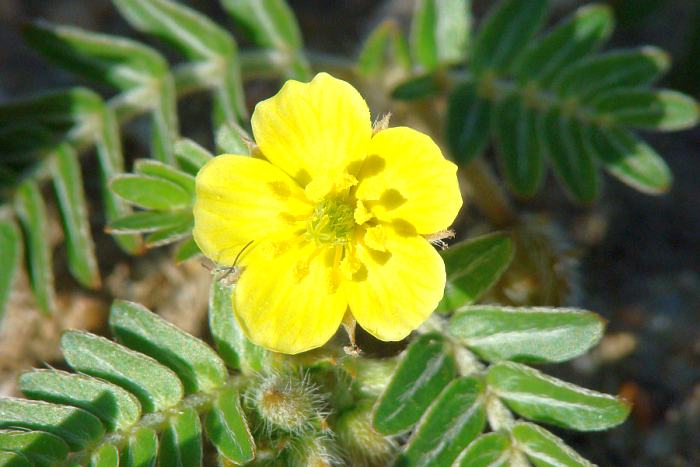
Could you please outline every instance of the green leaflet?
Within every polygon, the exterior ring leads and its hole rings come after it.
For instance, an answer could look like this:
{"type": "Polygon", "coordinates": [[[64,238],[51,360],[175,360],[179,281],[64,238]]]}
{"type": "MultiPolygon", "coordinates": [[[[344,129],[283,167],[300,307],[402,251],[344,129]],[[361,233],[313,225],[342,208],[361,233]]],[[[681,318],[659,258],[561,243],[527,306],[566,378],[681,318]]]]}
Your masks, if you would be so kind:
{"type": "Polygon", "coordinates": [[[33,467],[29,460],[23,455],[18,453],[6,452],[0,451],[0,465],[11,467],[33,467]]]}
{"type": "Polygon", "coordinates": [[[391,94],[392,99],[407,101],[422,99],[438,94],[445,86],[443,82],[444,78],[441,77],[439,73],[429,73],[409,78],[402,82],[394,88],[391,94]]]}
{"type": "Polygon", "coordinates": [[[66,235],[66,245],[68,256],[68,264],[71,274],[83,285],[90,288],[99,288],[101,281],[95,251],[94,244],[90,230],[89,216],[83,186],[83,181],[77,153],[69,145],[61,144],[51,156],[50,169],[62,219],[63,229],[66,235]]]}
{"type": "Polygon", "coordinates": [[[5,313],[7,303],[11,292],[19,260],[19,251],[21,247],[19,233],[14,223],[9,221],[0,221],[0,251],[2,251],[3,259],[0,263],[0,323],[5,313]]]}
{"type": "Polygon", "coordinates": [[[139,174],[156,177],[174,183],[184,190],[190,195],[192,204],[194,202],[195,190],[195,178],[190,174],[183,172],[172,166],[152,159],[140,159],[134,162],[134,172],[139,174]]]}
{"type": "MultiPolygon", "coordinates": [[[[108,223],[117,218],[130,214],[131,209],[126,202],[110,189],[109,182],[112,177],[124,170],[123,156],[119,134],[119,128],[116,117],[109,107],[102,101],[99,114],[100,130],[95,142],[97,155],[100,165],[102,192],[105,216],[108,223]]],[[[120,247],[127,252],[132,254],[140,252],[142,248],[141,238],[137,235],[119,235],[114,238],[120,247]]]]}
{"type": "Polygon", "coordinates": [[[214,341],[221,356],[231,368],[239,369],[245,374],[253,374],[262,372],[265,362],[268,357],[268,351],[251,343],[244,335],[234,316],[232,300],[232,294],[235,286],[228,286],[217,280],[213,280],[209,297],[209,325],[214,341]]]}
{"type": "Polygon", "coordinates": [[[192,212],[184,210],[176,211],[140,211],[114,221],[107,227],[107,231],[112,234],[135,233],[146,233],[158,231],[178,226],[192,219],[192,212]]]}
{"type": "Polygon", "coordinates": [[[120,452],[119,467],[155,467],[158,453],[158,439],[156,433],[151,429],[146,427],[142,427],[129,436],[127,444],[120,452]]]}
{"type": "Polygon", "coordinates": [[[602,163],[610,174],[640,191],[654,194],[663,193],[669,190],[672,180],[672,176],[669,168],[660,156],[650,146],[643,142],[626,130],[618,129],[601,129],[590,127],[588,136],[589,148],[602,163]]]}
{"type": "Polygon", "coordinates": [[[200,340],[186,333],[138,304],[124,301],[115,301],[112,306],[109,320],[110,328],[117,339],[128,347],[153,357],[173,370],[183,382],[187,392],[210,391],[222,386],[226,382],[228,374],[223,362],[213,350],[200,340]]]}
{"type": "Polygon", "coordinates": [[[207,17],[181,4],[168,0],[112,0],[115,5],[126,19],[138,30],[157,36],[177,49],[190,60],[215,63],[217,67],[217,85],[215,89],[215,106],[221,117],[230,120],[247,118],[247,111],[243,97],[242,82],[240,72],[237,45],[231,35],[207,17]]]}
{"type": "MultiPolygon", "coordinates": [[[[141,159],[135,162],[135,174],[117,177],[112,182],[112,188],[124,198],[133,203],[156,210],[139,212],[117,219],[108,226],[110,233],[150,233],[145,239],[146,249],[168,244],[191,236],[194,222],[192,211],[195,194],[195,179],[191,174],[158,161],[141,159]]],[[[189,148],[186,153],[191,155],[189,148]]],[[[201,155],[195,151],[196,156],[201,155]]]]}
{"type": "Polygon", "coordinates": [[[537,125],[538,114],[536,109],[529,107],[519,95],[513,94],[498,102],[493,113],[493,123],[496,145],[503,174],[512,190],[519,195],[525,197],[534,196],[541,186],[544,178],[545,168],[543,157],[544,148],[541,134],[537,125]]]}
{"type": "Polygon", "coordinates": [[[527,362],[558,362],[568,360],[584,353],[599,341],[604,331],[604,321],[594,313],[580,310],[556,308],[515,308],[500,306],[477,305],[463,308],[452,316],[449,323],[449,331],[471,350],[487,361],[513,360],[527,362]]]}
{"type": "Polygon", "coordinates": [[[657,48],[648,46],[636,49],[613,51],[585,58],[574,63],[561,71],[552,84],[553,91],[561,96],[574,96],[581,102],[587,103],[601,92],[617,88],[630,87],[641,87],[651,85],[663,74],[668,70],[670,62],[668,55],[663,51],[657,48]]]}
{"type": "Polygon", "coordinates": [[[152,150],[155,158],[165,161],[172,161],[172,144],[177,134],[176,98],[173,80],[169,73],[167,62],[160,54],[149,47],[128,39],[83,31],[77,28],[53,25],[42,21],[28,27],[25,35],[28,42],[56,63],[82,76],[117,87],[129,96],[137,96],[138,105],[147,108],[152,108],[152,150]]]}
{"type": "Polygon", "coordinates": [[[528,46],[517,61],[513,73],[520,83],[525,83],[533,80],[542,86],[549,86],[552,80],[562,68],[576,61],[594,51],[608,39],[614,27],[614,20],[611,8],[606,5],[594,4],[579,8],[570,17],[563,21],[550,32],[528,46]]]}
{"type": "Polygon", "coordinates": [[[109,431],[124,430],[136,423],[141,417],[141,405],[133,395],[120,387],[104,381],[82,375],[74,374],[56,370],[34,370],[21,375],[19,382],[20,389],[27,397],[81,408],[93,414],[103,421],[109,431]]]}
{"type": "Polygon", "coordinates": [[[401,362],[394,373],[390,383],[378,401],[373,414],[373,424],[377,431],[387,435],[405,432],[413,426],[446,385],[456,376],[456,363],[448,348],[447,344],[442,337],[436,334],[424,334],[410,344],[401,362]]]}
{"type": "Polygon", "coordinates": [[[516,413],[526,418],[580,431],[593,431],[606,429],[622,423],[628,415],[630,408],[628,404],[615,397],[582,388],[543,374],[536,370],[513,362],[501,362],[491,366],[487,373],[487,381],[490,389],[516,413]]]}
{"type": "Polygon", "coordinates": [[[518,448],[526,454],[531,463],[537,467],[559,467],[563,466],[572,467],[591,467],[594,465],[584,459],[568,446],[562,440],[546,430],[534,424],[523,422],[519,422],[513,426],[511,432],[514,440],[517,444],[518,448]]]}
{"type": "Polygon", "coordinates": [[[193,217],[189,216],[186,220],[181,223],[152,233],[147,236],[145,240],[145,244],[147,248],[153,248],[176,242],[192,235],[194,223],[193,217]]]}
{"type": "Polygon", "coordinates": [[[91,456],[90,460],[89,467],[119,467],[119,453],[116,447],[110,444],[106,444],[97,449],[96,452],[91,456]]]}
{"type": "Polygon", "coordinates": [[[498,73],[508,72],[513,62],[529,42],[531,38],[539,29],[546,18],[548,2],[544,0],[503,0],[492,10],[482,24],[474,41],[471,63],[471,69],[477,74],[483,74],[487,69],[498,73]]]}
{"type": "Polygon", "coordinates": [[[73,87],[66,90],[53,91],[26,98],[6,102],[0,105],[0,121],[4,124],[14,123],[39,124],[53,130],[65,131],[73,125],[86,126],[90,125],[89,121],[91,117],[103,110],[104,103],[98,94],[86,88],[78,87],[73,87]]]}
{"type": "Polygon", "coordinates": [[[196,175],[200,168],[209,160],[213,157],[208,151],[195,142],[187,138],[182,138],[175,143],[174,151],[179,166],[184,170],[192,175],[196,175]]]}
{"type": "Polygon", "coordinates": [[[112,190],[124,199],[135,205],[146,209],[161,210],[165,211],[170,210],[175,210],[187,207],[191,205],[191,198],[188,192],[175,183],[163,179],[150,176],[130,174],[125,174],[114,177],[110,184],[112,190]]]}
{"type": "Polygon", "coordinates": [[[451,245],[448,249],[441,252],[447,272],[447,280],[445,293],[436,310],[444,312],[452,311],[463,305],[472,303],[479,299],[490,287],[494,285],[508,266],[513,256],[513,245],[509,235],[497,233],[474,238],[451,245]]]}
{"type": "MultiPolygon", "coordinates": [[[[0,430],[0,453],[13,453],[20,454],[36,465],[49,467],[65,460],[68,456],[69,448],[63,440],[51,434],[40,431],[32,431],[0,430]]],[[[7,464],[0,461],[0,465],[14,465],[10,463],[7,464]]]]}
{"type": "Polygon", "coordinates": [[[168,65],[164,58],[152,48],[130,39],[85,31],[78,28],[53,24],[43,21],[37,21],[29,24],[25,29],[24,36],[28,44],[42,53],[57,64],[87,78],[116,87],[124,91],[137,87],[148,86],[152,81],[168,73],[168,65]]]}
{"type": "Polygon", "coordinates": [[[311,71],[309,65],[303,57],[301,51],[303,44],[300,30],[293,12],[284,0],[221,0],[222,6],[234,19],[238,25],[242,27],[247,36],[258,46],[272,48],[288,56],[291,63],[284,68],[288,78],[303,80],[309,80],[311,71]]]}
{"type": "Polygon", "coordinates": [[[228,56],[235,53],[235,44],[232,38],[228,33],[209,18],[187,7],[169,0],[113,0],[114,5],[133,27],[141,31],[157,36],[174,47],[191,60],[209,60],[218,56],[228,56]]]}
{"type": "Polygon", "coordinates": [[[412,54],[415,62],[419,64],[426,70],[432,70],[441,65],[460,63],[466,59],[471,31],[471,9],[470,0],[417,0],[412,20],[410,42],[412,54]]]}
{"type": "Polygon", "coordinates": [[[201,255],[201,252],[199,248],[193,238],[188,238],[181,243],[176,249],[174,255],[174,259],[177,264],[181,263],[190,259],[197,256],[201,255]]]}
{"type": "Polygon", "coordinates": [[[365,41],[357,58],[357,63],[358,71],[363,75],[369,77],[377,76],[391,66],[396,65],[400,66],[405,72],[411,69],[411,59],[408,44],[399,27],[395,20],[390,18],[383,21],[380,25],[375,28],[365,41]]]}
{"type": "MultiPolygon", "coordinates": [[[[456,161],[463,165],[482,153],[493,133],[503,174],[513,192],[523,197],[532,197],[540,188],[545,175],[544,156],[548,158],[559,181],[569,196],[578,203],[589,204],[596,200],[600,190],[597,160],[609,161],[608,170],[623,181],[648,193],[662,192],[670,179],[662,162],[644,144],[618,136],[616,149],[605,153],[601,148],[610,145],[609,139],[591,143],[589,132],[621,133],[633,128],[673,131],[693,127],[700,119],[700,107],[695,100],[678,92],[647,89],[669,68],[669,58],[664,52],[652,47],[596,53],[612,32],[613,20],[609,6],[595,4],[582,7],[547,33],[530,41],[544,20],[548,2],[544,0],[527,1],[503,0],[491,12],[481,26],[474,42],[470,67],[457,81],[449,98],[446,124],[448,145],[456,161]]],[[[437,92],[440,88],[438,75],[413,77],[393,91],[396,96],[406,99],[437,92]]]]}
{"type": "Polygon", "coordinates": [[[15,200],[15,207],[25,238],[25,246],[31,285],[38,307],[42,312],[49,314],[53,312],[55,307],[55,295],[50,246],[47,240],[48,236],[47,215],[46,208],[36,181],[28,180],[20,184],[15,200]]]}
{"type": "Polygon", "coordinates": [[[244,463],[251,461],[255,456],[255,445],[240,405],[238,390],[230,387],[223,390],[215,401],[211,410],[206,417],[205,424],[207,434],[219,453],[231,462],[244,463]]]}
{"type": "Polygon", "coordinates": [[[466,446],[483,431],[486,423],[486,416],[483,404],[484,386],[483,382],[477,378],[467,377],[452,381],[442,392],[421,420],[396,464],[406,466],[450,466],[466,446]]]}
{"type": "Polygon", "coordinates": [[[499,432],[492,432],[481,436],[472,442],[462,453],[455,464],[461,467],[504,467],[509,465],[510,455],[510,441],[508,436],[499,432]]]}
{"type": "Polygon", "coordinates": [[[60,437],[69,445],[72,450],[82,449],[88,445],[95,442],[104,435],[104,429],[98,418],[81,409],[36,401],[31,401],[13,398],[1,398],[0,403],[0,428],[24,428],[32,430],[45,431],[60,437]]]}
{"type": "Polygon", "coordinates": [[[628,88],[624,88],[607,92],[597,97],[591,104],[604,120],[608,120],[617,125],[661,131],[676,131],[690,128],[696,125],[700,116],[698,103],[690,97],[681,93],[669,90],[651,90],[628,88]]]}
{"type": "Polygon", "coordinates": [[[157,464],[161,467],[181,467],[198,466],[202,465],[202,440],[201,425],[198,412],[191,408],[185,408],[184,410],[169,417],[167,426],[161,435],[160,442],[160,452],[157,464]]]}
{"type": "Polygon", "coordinates": [[[160,411],[171,407],[181,400],[184,394],[182,383],[172,371],[151,358],[103,338],[82,331],[68,331],[62,337],[61,342],[64,355],[69,365],[77,371],[107,380],[124,388],[136,396],[146,412],[160,411]]]}
{"type": "MultiPolygon", "coordinates": [[[[222,153],[238,155],[249,155],[251,149],[246,142],[246,139],[249,143],[252,139],[243,128],[233,122],[225,122],[217,128],[215,139],[217,152],[222,153]]],[[[205,157],[200,153],[199,159],[201,160],[199,167],[203,166],[211,156],[205,157]]],[[[206,151],[194,143],[195,147],[191,149],[194,151],[200,150],[206,151]]]]}
{"type": "Polygon", "coordinates": [[[237,21],[245,30],[254,43],[261,46],[283,49],[287,48],[298,49],[302,47],[302,37],[292,10],[284,0],[223,0],[222,5],[237,21]]]}
{"type": "Polygon", "coordinates": [[[483,152],[489,140],[493,107],[492,102],[479,94],[476,85],[470,82],[464,82],[455,88],[449,98],[447,116],[447,140],[453,156],[458,163],[463,166],[483,152]]]}
{"type": "Polygon", "coordinates": [[[596,200],[599,194],[600,184],[599,176],[594,157],[586,141],[586,128],[584,124],[564,114],[556,108],[552,108],[548,112],[538,115],[538,129],[541,134],[545,152],[553,166],[554,171],[565,190],[573,199],[581,203],[591,203],[596,200]]]}

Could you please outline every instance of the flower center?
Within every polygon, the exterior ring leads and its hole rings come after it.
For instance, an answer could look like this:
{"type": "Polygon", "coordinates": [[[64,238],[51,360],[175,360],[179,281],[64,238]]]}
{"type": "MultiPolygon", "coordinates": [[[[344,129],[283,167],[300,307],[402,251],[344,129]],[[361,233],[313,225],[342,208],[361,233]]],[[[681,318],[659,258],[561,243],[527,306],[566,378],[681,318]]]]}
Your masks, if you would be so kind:
{"type": "Polygon", "coordinates": [[[344,200],[333,197],[326,197],[315,206],[314,211],[307,224],[306,236],[311,239],[320,244],[333,244],[338,245],[347,243],[355,225],[353,214],[353,207],[344,200]]]}

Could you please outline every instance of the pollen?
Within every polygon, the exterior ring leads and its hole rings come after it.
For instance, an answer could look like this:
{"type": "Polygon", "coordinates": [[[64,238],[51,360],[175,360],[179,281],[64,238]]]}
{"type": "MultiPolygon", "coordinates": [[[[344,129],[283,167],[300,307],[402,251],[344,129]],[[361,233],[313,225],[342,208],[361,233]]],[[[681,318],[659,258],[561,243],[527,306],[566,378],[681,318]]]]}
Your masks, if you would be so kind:
{"type": "Polygon", "coordinates": [[[321,245],[342,245],[348,243],[351,235],[355,227],[354,212],[353,204],[344,199],[333,197],[327,197],[322,200],[316,205],[312,214],[307,223],[306,237],[321,245]]]}

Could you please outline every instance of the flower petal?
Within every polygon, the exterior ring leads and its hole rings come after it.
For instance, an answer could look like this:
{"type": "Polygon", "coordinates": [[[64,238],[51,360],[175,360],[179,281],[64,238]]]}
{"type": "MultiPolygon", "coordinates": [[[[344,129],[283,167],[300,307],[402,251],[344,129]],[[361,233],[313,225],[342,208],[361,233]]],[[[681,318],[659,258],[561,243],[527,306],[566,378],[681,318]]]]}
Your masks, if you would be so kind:
{"type": "Polygon", "coordinates": [[[278,94],[257,104],[252,117],[252,126],[255,139],[261,151],[268,160],[288,174],[304,187],[313,179],[333,179],[340,174],[354,161],[361,160],[365,155],[372,133],[370,115],[367,104],[357,90],[351,84],[320,72],[309,84],[291,80],[286,82],[278,94]]]}
{"type": "Polygon", "coordinates": [[[247,337],[254,343],[275,351],[290,354],[300,353],[323,345],[332,337],[337,330],[347,309],[347,302],[334,277],[335,248],[318,248],[311,243],[297,240],[286,244],[267,243],[254,246],[251,253],[244,258],[244,268],[233,295],[234,307],[237,319],[247,337]]]}
{"type": "Polygon", "coordinates": [[[402,237],[388,229],[385,242],[386,251],[374,250],[361,243],[356,246],[355,254],[361,265],[349,281],[344,283],[351,312],[357,321],[367,332],[384,341],[396,341],[404,338],[428,318],[443,296],[446,278],[444,263],[438,252],[424,238],[417,236],[402,237]]]}
{"type": "Polygon", "coordinates": [[[303,227],[303,221],[312,211],[312,207],[306,200],[302,189],[287,175],[267,161],[246,156],[223,155],[214,158],[201,169],[196,178],[196,199],[194,207],[194,239],[203,253],[217,263],[231,265],[241,249],[252,240],[281,235],[303,227]]]}
{"type": "Polygon", "coordinates": [[[462,205],[462,199],[456,175],[457,166],[444,158],[439,148],[430,137],[415,130],[404,127],[397,127],[381,131],[373,136],[367,158],[357,176],[359,183],[357,187],[356,196],[372,214],[380,220],[388,223],[407,222],[417,234],[426,235],[447,229],[452,224],[462,205]]]}

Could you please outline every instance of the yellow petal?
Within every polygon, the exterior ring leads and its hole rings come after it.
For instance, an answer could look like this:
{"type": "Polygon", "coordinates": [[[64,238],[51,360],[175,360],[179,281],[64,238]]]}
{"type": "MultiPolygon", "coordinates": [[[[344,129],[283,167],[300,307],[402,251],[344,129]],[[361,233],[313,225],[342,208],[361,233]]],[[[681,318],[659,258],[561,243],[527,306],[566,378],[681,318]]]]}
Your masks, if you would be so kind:
{"type": "Polygon", "coordinates": [[[407,222],[416,233],[424,235],[447,229],[453,222],[462,205],[462,200],[456,175],[457,167],[451,162],[444,158],[439,148],[429,136],[405,127],[397,127],[381,131],[372,137],[367,157],[357,177],[359,181],[356,193],[357,198],[363,202],[379,220],[390,223],[407,222]]]}
{"type": "Polygon", "coordinates": [[[335,78],[325,73],[319,73],[309,84],[291,80],[286,82],[278,94],[256,105],[251,122],[256,141],[265,157],[292,177],[303,187],[313,179],[339,176],[354,161],[362,159],[366,153],[372,132],[370,114],[367,104],[355,88],[347,82],[335,78]]]}
{"type": "Polygon", "coordinates": [[[196,178],[196,199],[194,207],[194,239],[203,253],[217,263],[230,265],[243,247],[252,240],[259,240],[271,236],[278,236],[304,227],[304,223],[313,208],[305,199],[303,191],[291,178],[267,161],[246,156],[224,155],[213,158],[201,169],[196,178]]]}
{"type": "Polygon", "coordinates": [[[347,309],[347,302],[334,277],[335,247],[318,249],[310,242],[297,241],[288,244],[276,245],[268,243],[257,246],[245,260],[243,272],[236,286],[233,298],[236,317],[246,335],[253,343],[275,351],[290,354],[300,353],[323,345],[332,337],[338,328],[347,309]]]}
{"type": "Polygon", "coordinates": [[[344,285],[351,312],[361,326],[368,332],[381,340],[388,341],[401,340],[427,319],[443,296],[446,278],[443,260],[438,253],[427,240],[419,236],[401,237],[387,229],[386,252],[376,251],[358,243],[355,255],[362,265],[344,285]]]}

